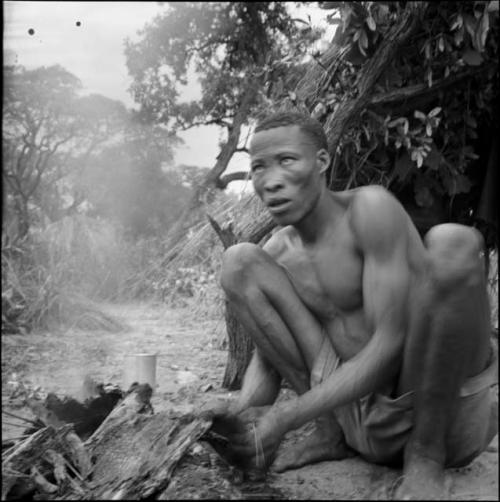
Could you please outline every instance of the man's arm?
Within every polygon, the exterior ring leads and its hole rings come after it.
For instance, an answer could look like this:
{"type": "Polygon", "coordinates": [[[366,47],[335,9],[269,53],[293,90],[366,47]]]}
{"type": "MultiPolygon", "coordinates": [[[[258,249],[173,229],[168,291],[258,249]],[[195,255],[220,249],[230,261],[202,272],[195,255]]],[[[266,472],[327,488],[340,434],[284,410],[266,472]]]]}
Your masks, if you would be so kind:
{"type": "Polygon", "coordinates": [[[295,399],[276,405],[276,419],[282,424],[284,431],[296,428],[314,418],[376,390],[395,377],[400,367],[405,338],[407,300],[410,277],[408,258],[408,224],[407,215],[397,201],[382,188],[368,187],[359,193],[352,206],[352,227],[364,257],[363,280],[363,297],[365,314],[373,329],[373,336],[366,346],[354,357],[344,363],[320,384],[295,399]]]}

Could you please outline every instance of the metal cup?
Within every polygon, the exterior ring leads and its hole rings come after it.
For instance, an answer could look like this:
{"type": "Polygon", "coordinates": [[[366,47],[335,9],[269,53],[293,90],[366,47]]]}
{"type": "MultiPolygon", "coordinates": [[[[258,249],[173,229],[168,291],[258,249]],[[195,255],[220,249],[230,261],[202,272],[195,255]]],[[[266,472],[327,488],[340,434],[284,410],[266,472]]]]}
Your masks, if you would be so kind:
{"type": "Polygon", "coordinates": [[[129,354],[125,356],[124,375],[124,387],[127,391],[132,383],[136,382],[140,384],[148,383],[154,391],[156,384],[156,374],[157,354],[137,353],[139,354],[129,354]]]}

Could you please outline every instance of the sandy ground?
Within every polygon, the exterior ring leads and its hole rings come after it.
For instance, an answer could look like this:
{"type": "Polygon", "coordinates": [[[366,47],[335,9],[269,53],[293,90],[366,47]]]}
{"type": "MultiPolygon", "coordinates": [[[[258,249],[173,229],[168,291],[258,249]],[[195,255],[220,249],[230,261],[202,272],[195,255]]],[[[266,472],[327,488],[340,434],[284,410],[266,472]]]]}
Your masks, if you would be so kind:
{"type": "MultiPolygon", "coordinates": [[[[29,412],[7,398],[11,394],[9,381],[20,381],[43,390],[78,397],[84,377],[87,373],[99,381],[123,384],[125,355],[138,352],[158,352],[157,387],[152,402],[156,410],[172,408],[191,412],[213,398],[228,394],[220,385],[224,372],[227,353],[219,348],[224,325],[221,320],[201,320],[193,317],[192,310],[185,308],[174,309],[163,306],[135,303],[124,305],[102,305],[104,309],[129,327],[122,332],[114,333],[71,330],[59,333],[41,333],[24,336],[13,335],[2,338],[2,408],[29,417],[29,412]]],[[[279,474],[269,474],[268,484],[288,499],[328,499],[332,500],[387,499],[387,489],[397,481],[400,471],[370,464],[357,457],[339,461],[324,462],[279,474]]],[[[498,435],[488,449],[467,467],[447,471],[451,484],[451,500],[498,500],[498,435]]],[[[15,437],[21,430],[2,421],[2,438],[15,437]]],[[[291,435],[301,434],[303,429],[291,435]]]]}

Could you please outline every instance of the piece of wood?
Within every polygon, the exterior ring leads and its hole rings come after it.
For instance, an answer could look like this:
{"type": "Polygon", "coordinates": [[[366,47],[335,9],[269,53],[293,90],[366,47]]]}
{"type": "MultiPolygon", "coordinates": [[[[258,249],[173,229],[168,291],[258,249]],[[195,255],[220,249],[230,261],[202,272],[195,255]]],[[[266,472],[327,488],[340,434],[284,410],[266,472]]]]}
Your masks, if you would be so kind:
{"type": "Polygon", "coordinates": [[[86,495],[94,499],[109,499],[113,500],[153,498],[167,488],[177,465],[190,447],[210,428],[212,421],[208,417],[198,418],[187,415],[181,416],[168,412],[163,412],[153,415],[138,415],[133,421],[121,422],[120,428],[114,423],[112,427],[106,428],[100,432],[99,441],[93,443],[92,455],[96,458],[94,466],[91,486],[86,495]]]}
{"type": "MultiPolygon", "coordinates": [[[[51,450],[61,455],[70,463],[75,466],[81,466],[82,460],[76,456],[75,442],[80,440],[74,432],[72,425],[65,425],[56,430],[53,426],[46,427],[32,434],[28,438],[9,450],[2,458],[2,500],[6,500],[10,492],[19,484],[25,484],[27,479],[43,491],[53,494],[58,490],[53,490],[52,483],[45,485],[44,478],[53,472],[47,465],[47,452],[51,450]],[[72,444],[67,443],[69,437],[72,444]]],[[[88,458],[85,464],[90,465],[88,458]]]]}

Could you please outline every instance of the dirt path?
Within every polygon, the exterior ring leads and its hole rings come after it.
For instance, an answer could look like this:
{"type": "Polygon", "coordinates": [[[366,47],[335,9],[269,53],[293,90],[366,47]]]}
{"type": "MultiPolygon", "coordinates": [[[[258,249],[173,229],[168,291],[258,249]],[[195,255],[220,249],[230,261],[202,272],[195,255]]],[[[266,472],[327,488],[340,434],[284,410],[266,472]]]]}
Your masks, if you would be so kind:
{"type": "MultiPolygon", "coordinates": [[[[220,388],[226,360],[226,352],[217,347],[224,327],[220,320],[195,320],[190,308],[174,309],[156,305],[135,303],[125,305],[103,305],[105,311],[128,325],[129,329],[119,333],[89,332],[70,330],[59,334],[43,333],[20,336],[15,335],[2,338],[2,406],[8,406],[9,381],[22,381],[34,387],[40,386],[43,390],[78,396],[84,375],[89,374],[99,381],[122,384],[124,355],[136,352],[158,352],[157,386],[152,405],[158,410],[172,407],[190,412],[214,397],[228,394],[220,388]]],[[[340,500],[385,499],[387,495],[382,488],[396,481],[401,472],[373,465],[356,457],[338,462],[324,462],[269,477],[269,484],[278,489],[289,499],[335,499],[340,500]]],[[[498,500],[498,435],[487,450],[466,468],[449,470],[448,474],[452,481],[451,500],[498,500]]],[[[2,423],[2,436],[11,438],[19,430],[2,423]]],[[[27,411],[17,409],[17,413],[29,415],[27,411]]]]}

